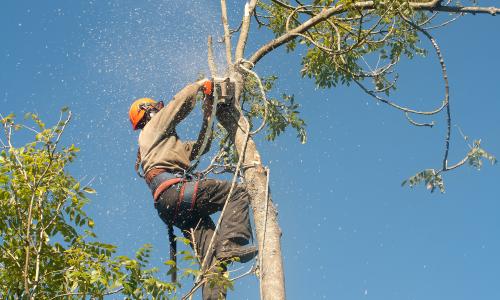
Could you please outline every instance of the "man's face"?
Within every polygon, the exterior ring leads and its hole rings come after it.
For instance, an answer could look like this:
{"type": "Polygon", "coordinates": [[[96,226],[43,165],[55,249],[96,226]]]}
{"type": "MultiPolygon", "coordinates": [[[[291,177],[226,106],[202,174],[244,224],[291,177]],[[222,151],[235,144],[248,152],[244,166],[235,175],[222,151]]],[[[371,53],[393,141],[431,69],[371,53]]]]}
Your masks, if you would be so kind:
{"type": "Polygon", "coordinates": [[[154,105],[151,106],[153,107],[145,112],[148,114],[149,114],[150,119],[158,112],[164,107],[164,105],[163,101],[159,101],[154,105]]]}
{"type": "Polygon", "coordinates": [[[138,127],[138,128],[142,129],[148,121],[152,119],[164,106],[163,101],[160,101],[154,104],[144,104],[144,106],[140,108],[145,111],[145,114],[138,127]]]}

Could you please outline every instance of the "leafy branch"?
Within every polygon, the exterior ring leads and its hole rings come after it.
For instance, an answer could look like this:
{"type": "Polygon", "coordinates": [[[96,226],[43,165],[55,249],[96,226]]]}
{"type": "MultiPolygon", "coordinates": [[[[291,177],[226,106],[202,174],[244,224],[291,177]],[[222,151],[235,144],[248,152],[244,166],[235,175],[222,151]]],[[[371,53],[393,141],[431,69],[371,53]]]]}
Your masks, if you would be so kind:
{"type": "Polygon", "coordinates": [[[450,171],[468,163],[470,166],[480,170],[483,165],[483,160],[489,161],[493,165],[497,164],[497,159],[491,154],[481,148],[481,140],[475,140],[470,148],[470,150],[462,160],[451,166],[447,166],[441,169],[427,169],[418,173],[406,180],[402,181],[402,186],[408,185],[408,186],[412,187],[422,184],[433,193],[437,187],[442,194],[445,192],[445,188],[442,175],[445,172],[450,171]]]}

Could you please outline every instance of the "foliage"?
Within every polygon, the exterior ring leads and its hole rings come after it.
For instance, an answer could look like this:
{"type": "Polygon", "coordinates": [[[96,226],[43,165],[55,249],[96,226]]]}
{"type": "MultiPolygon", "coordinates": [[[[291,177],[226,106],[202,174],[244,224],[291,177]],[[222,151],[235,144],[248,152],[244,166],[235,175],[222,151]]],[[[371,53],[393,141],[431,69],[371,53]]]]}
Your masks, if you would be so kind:
{"type": "MultiPolygon", "coordinates": [[[[343,84],[349,85],[353,80],[372,79],[377,89],[386,90],[389,86],[393,87],[389,78],[389,69],[400,60],[402,55],[411,58],[416,54],[425,56],[425,50],[418,47],[419,39],[417,31],[402,18],[414,15],[406,0],[401,0],[386,2],[375,1],[375,9],[364,11],[357,8],[352,0],[336,1],[335,6],[343,6],[339,13],[324,22],[320,22],[302,34],[289,41],[286,46],[288,51],[294,51],[299,44],[305,46],[305,53],[302,57],[302,76],[314,79],[319,88],[328,88],[343,84]],[[367,61],[373,58],[377,58],[377,66],[366,71],[367,61]],[[385,68],[386,72],[379,72],[385,68]]],[[[320,13],[326,8],[333,6],[332,1],[315,1],[309,5],[298,6],[294,11],[282,4],[290,5],[290,1],[280,1],[282,5],[275,1],[268,3],[261,1],[260,6],[269,21],[266,25],[275,35],[279,36],[302,24],[304,20],[320,13]]],[[[420,20],[424,18],[423,13],[415,13],[414,18],[420,20]]]]}
{"type": "Polygon", "coordinates": [[[429,189],[433,193],[437,186],[443,194],[445,190],[442,176],[438,170],[432,169],[427,169],[417,173],[417,174],[402,182],[402,186],[408,184],[411,188],[423,182],[428,190],[429,189]]]}
{"type": "MultiPolygon", "coordinates": [[[[173,296],[179,285],[161,280],[157,276],[159,272],[158,268],[147,268],[151,245],[146,245],[138,250],[134,258],[116,255],[116,246],[95,240],[96,236],[92,229],[94,225],[93,219],[84,212],[83,208],[89,201],[86,194],[94,194],[95,190],[83,184],[66,171],[67,167],[75,158],[79,148],[72,146],[59,148],[58,143],[71,117],[71,112],[64,108],[59,121],[54,127],[47,127],[34,113],[26,116],[34,122],[34,127],[16,123],[14,116],[10,115],[1,119],[5,135],[1,140],[2,148],[0,155],[0,293],[1,299],[63,299],[102,298],[106,295],[120,293],[126,299],[167,299],[173,296]],[[34,133],[34,140],[19,147],[14,146],[13,137],[18,134],[23,138],[27,138],[29,133],[34,133]]],[[[198,269],[187,268],[182,270],[184,275],[197,274],[198,269]]],[[[228,285],[227,280],[222,280],[214,274],[214,284],[223,284],[228,285]]],[[[184,251],[184,261],[190,261],[194,259],[189,251],[184,251]]],[[[173,261],[167,261],[170,272],[178,269],[173,261]]]]}
{"type": "MultiPolygon", "coordinates": [[[[307,141],[306,123],[300,116],[299,105],[295,100],[294,95],[282,94],[282,99],[270,97],[263,98],[257,79],[251,76],[246,76],[241,96],[241,100],[245,116],[250,122],[251,128],[255,127],[255,122],[265,122],[264,126],[266,133],[265,139],[269,141],[273,141],[289,127],[291,127],[296,130],[299,141],[303,144],[307,141]]],[[[226,171],[234,171],[233,166],[238,162],[238,155],[233,143],[224,127],[219,124],[214,131],[214,135],[215,139],[219,140],[219,157],[215,157],[217,162],[226,167],[226,171]]],[[[274,88],[278,76],[272,75],[261,79],[264,93],[266,94],[274,88]]]]}
{"type": "Polygon", "coordinates": [[[480,171],[483,164],[484,159],[488,160],[492,165],[496,164],[497,160],[495,157],[481,148],[481,140],[475,140],[470,150],[462,161],[451,167],[446,166],[442,170],[431,169],[427,169],[423,171],[417,173],[417,174],[402,182],[402,186],[408,184],[411,188],[422,183],[426,186],[426,188],[432,192],[437,188],[439,189],[441,193],[445,193],[444,181],[443,183],[442,173],[453,169],[466,163],[480,171]]]}
{"type": "Polygon", "coordinates": [[[492,165],[493,165],[497,163],[497,159],[491,154],[487,152],[479,146],[481,146],[481,140],[476,140],[478,141],[474,141],[473,146],[467,155],[467,161],[469,165],[479,170],[481,169],[483,163],[483,159],[489,160],[492,165]]]}
{"type": "MultiPolygon", "coordinates": [[[[302,144],[306,143],[307,138],[305,121],[299,117],[299,104],[295,102],[295,95],[282,94],[282,99],[272,98],[268,98],[266,103],[262,96],[256,79],[248,75],[245,79],[245,83],[242,95],[242,102],[248,104],[249,108],[246,112],[249,120],[259,117],[265,116],[267,133],[265,138],[270,141],[274,141],[278,135],[284,132],[289,125],[296,130],[297,136],[302,144]]],[[[275,83],[278,78],[274,75],[261,79],[265,94],[273,89],[275,83]]]]}
{"type": "MultiPolygon", "coordinates": [[[[319,0],[305,1],[270,0],[259,1],[256,17],[260,27],[268,29],[285,45],[287,52],[300,51],[302,68],[301,75],[313,79],[319,88],[330,88],[354,83],[375,100],[386,104],[404,113],[410,123],[416,126],[433,126],[434,122],[426,123],[417,123],[411,118],[413,114],[431,116],[445,110],[448,126],[443,169],[428,169],[420,172],[402,183],[412,187],[423,182],[432,193],[437,188],[444,193],[443,173],[467,163],[478,169],[482,166],[482,158],[495,162],[494,157],[480,148],[478,143],[473,146],[465,159],[451,167],[447,165],[451,131],[451,114],[449,110],[449,85],[445,62],[438,44],[428,30],[443,26],[455,20],[455,17],[437,25],[432,22],[441,22],[433,8],[440,8],[442,3],[429,0],[362,1],[348,0],[319,0]],[[429,40],[436,53],[442,72],[445,89],[445,96],[441,105],[435,110],[423,111],[400,105],[383,97],[395,90],[398,76],[394,69],[403,57],[411,59],[416,55],[424,56],[428,53],[421,45],[421,35],[429,40]],[[424,7],[428,9],[418,9],[424,7]]],[[[271,101],[267,139],[272,140],[289,125],[297,129],[300,137],[304,123],[302,119],[295,117],[295,106],[293,96],[284,96],[285,101],[277,102],[271,101]],[[273,108],[284,109],[276,114],[273,108]],[[294,113],[288,115],[289,110],[294,113]]],[[[257,104],[251,106],[250,115],[263,115],[262,103],[254,100],[257,104]]],[[[268,87],[272,87],[275,77],[271,76],[268,80],[268,87]]],[[[271,42],[267,51],[271,51],[277,46],[271,42]]],[[[252,57],[254,63],[260,59],[252,57]]],[[[449,0],[445,5],[451,8],[449,0]]],[[[252,82],[246,84],[253,88],[252,82]]],[[[457,1],[457,8],[462,4],[457,1]]],[[[475,5],[477,1],[470,1],[475,5]]]]}

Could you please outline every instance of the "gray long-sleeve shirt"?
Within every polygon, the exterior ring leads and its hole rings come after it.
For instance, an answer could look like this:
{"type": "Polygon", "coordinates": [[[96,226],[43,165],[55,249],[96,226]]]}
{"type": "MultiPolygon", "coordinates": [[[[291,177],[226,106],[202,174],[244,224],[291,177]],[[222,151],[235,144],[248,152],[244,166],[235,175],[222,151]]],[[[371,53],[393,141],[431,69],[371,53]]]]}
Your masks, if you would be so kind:
{"type": "Polygon", "coordinates": [[[185,142],[181,141],[176,132],[175,126],[187,116],[193,109],[195,105],[196,96],[201,87],[197,82],[186,87],[176,94],[172,100],[162,109],[145,125],[140,134],[138,140],[141,156],[141,162],[143,170],[146,173],[153,169],[159,168],[166,169],[171,172],[175,172],[185,170],[190,167],[190,162],[194,159],[193,150],[194,141],[185,142]]]}

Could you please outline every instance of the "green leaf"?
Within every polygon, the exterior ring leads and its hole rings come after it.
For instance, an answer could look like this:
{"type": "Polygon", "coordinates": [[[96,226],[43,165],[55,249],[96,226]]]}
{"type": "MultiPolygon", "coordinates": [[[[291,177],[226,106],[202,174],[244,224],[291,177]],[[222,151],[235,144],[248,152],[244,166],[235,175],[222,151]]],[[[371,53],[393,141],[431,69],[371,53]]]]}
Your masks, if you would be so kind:
{"type": "Polygon", "coordinates": [[[83,191],[90,194],[94,194],[97,192],[92,188],[87,186],[83,188],[83,191]]]}

